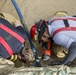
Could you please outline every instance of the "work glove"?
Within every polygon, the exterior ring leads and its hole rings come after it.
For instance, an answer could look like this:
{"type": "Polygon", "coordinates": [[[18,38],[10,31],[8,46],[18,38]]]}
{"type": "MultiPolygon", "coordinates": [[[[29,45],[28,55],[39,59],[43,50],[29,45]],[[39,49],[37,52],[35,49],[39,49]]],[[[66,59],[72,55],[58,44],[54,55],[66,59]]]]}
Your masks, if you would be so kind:
{"type": "Polygon", "coordinates": [[[62,61],[54,60],[56,61],[52,61],[48,64],[49,66],[60,65],[62,64],[62,61]]]}
{"type": "Polygon", "coordinates": [[[56,61],[52,61],[47,65],[51,66],[58,65],[62,65],[63,64],[69,66],[73,63],[69,62],[65,64],[63,61],[54,60],[56,61]]]}

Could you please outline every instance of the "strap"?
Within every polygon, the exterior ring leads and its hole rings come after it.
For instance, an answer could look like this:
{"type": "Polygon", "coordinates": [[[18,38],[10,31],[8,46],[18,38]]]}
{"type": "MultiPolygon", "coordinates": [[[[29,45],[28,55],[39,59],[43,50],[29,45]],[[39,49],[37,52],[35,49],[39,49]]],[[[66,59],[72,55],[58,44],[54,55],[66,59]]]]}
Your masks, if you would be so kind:
{"type": "Polygon", "coordinates": [[[22,43],[24,43],[25,39],[24,41],[24,38],[23,38],[15,32],[13,31],[9,28],[3,24],[0,24],[0,28],[7,32],[11,35],[17,39],[22,43]]]}
{"type": "Polygon", "coordinates": [[[50,24],[55,21],[59,20],[63,20],[64,19],[76,21],[76,18],[72,17],[74,18],[56,18],[51,21],[50,24]]]}
{"type": "Polygon", "coordinates": [[[10,56],[14,53],[13,52],[12,50],[5,40],[0,36],[0,44],[2,44],[5,49],[6,49],[10,56]]]}
{"type": "Polygon", "coordinates": [[[52,36],[53,37],[58,33],[62,31],[76,31],[76,27],[62,27],[64,28],[60,28],[55,31],[54,32],[52,36]]]}
{"type": "Polygon", "coordinates": [[[63,19],[63,20],[65,27],[69,27],[69,24],[67,19],[63,19]]]}

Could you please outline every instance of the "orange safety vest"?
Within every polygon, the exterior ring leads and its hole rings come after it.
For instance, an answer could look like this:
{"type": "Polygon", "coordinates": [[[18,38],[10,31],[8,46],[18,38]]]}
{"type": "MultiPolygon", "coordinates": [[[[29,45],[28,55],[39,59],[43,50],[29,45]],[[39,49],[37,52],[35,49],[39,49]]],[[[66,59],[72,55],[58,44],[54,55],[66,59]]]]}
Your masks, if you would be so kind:
{"type": "Polygon", "coordinates": [[[50,56],[51,54],[51,42],[49,41],[45,43],[43,43],[42,48],[43,48],[42,53],[50,56]]]}

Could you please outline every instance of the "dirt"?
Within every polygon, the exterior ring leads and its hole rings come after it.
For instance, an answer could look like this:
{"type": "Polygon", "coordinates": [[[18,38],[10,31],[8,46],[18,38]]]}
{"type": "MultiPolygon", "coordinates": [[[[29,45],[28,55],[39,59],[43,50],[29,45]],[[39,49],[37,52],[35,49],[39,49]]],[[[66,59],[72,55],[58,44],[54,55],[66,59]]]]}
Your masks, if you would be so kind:
{"type": "MultiPolygon", "coordinates": [[[[27,26],[28,26],[29,31],[31,27],[34,23],[35,22],[40,20],[41,19],[49,20],[53,15],[54,17],[54,14],[58,11],[65,11],[69,14],[67,15],[76,15],[76,0],[16,0],[23,15],[27,26]]],[[[16,17],[18,20],[19,18],[15,9],[11,1],[12,0],[0,0],[0,12],[4,12],[9,13],[16,17]]],[[[41,46],[37,46],[38,55],[41,56],[41,46]]]]}
{"type": "MultiPolygon", "coordinates": [[[[39,20],[42,19],[48,20],[49,19],[56,13],[54,12],[60,11],[64,11],[68,12],[68,15],[75,15],[76,13],[76,0],[16,0],[17,4],[18,2],[19,8],[20,8],[23,15],[25,19],[27,25],[29,29],[30,29],[30,28],[34,23],[34,22],[39,20]]],[[[12,3],[11,0],[0,0],[0,12],[6,12],[11,14],[17,18],[19,19],[19,18],[16,11],[15,12],[15,8],[14,8],[12,3]],[[3,4],[4,2],[4,6],[3,4]]]]}

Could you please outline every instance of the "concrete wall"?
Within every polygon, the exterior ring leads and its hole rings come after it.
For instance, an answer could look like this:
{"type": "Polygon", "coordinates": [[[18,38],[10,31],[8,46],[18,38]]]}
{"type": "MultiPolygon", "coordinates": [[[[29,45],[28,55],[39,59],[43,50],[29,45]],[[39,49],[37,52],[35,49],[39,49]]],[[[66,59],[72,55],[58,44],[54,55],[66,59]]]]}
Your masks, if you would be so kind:
{"type": "MultiPolygon", "coordinates": [[[[30,25],[33,25],[35,21],[42,19],[48,20],[49,19],[53,16],[55,12],[60,11],[67,11],[69,15],[73,15],[76,14],[76,0],[16,0],[20,8],[25,19],[26,23],[29,28],[32,26],[30,25]]],[[[11,2],[11,0],[0,0],[0,12],[6,12],[11,14],[17,18],[19,19],[19,18],[16,12],[14,7],[13,6],[11,2]]]]}

